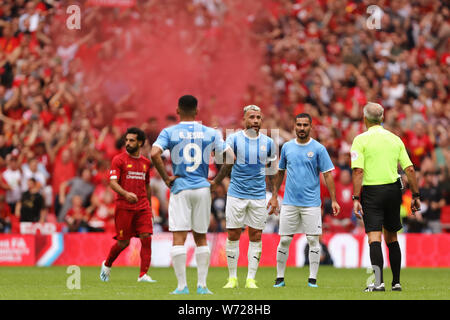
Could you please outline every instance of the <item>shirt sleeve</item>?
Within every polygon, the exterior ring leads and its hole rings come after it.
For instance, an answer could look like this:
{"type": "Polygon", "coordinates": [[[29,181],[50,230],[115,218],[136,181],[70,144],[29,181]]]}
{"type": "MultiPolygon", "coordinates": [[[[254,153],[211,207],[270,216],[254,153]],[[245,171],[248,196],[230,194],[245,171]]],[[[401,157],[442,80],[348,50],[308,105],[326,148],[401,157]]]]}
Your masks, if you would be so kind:
{"type": "Polygon", "coordinates": [[[110,180],[114,179],[119,180],[121,169],[121,162],[120,158],[116,157],[114,158],[113,159],[111,164],[110,175],[110,180]]]}
{"type": "Polygon", "coordinates": [[[329,171],[334,170],[334,166],[328,153],[328,152],[325,147],[321,147],[320,149],[318,163],[320,172],[324,173],[329,171]]]}
{"type": "Polygon", "coordinates": [[[412,165],[413,165],[406,150],[404,143],[400,140],[400,148],[399,161],[400,165],[403,170],[408,167],[412,165]]]}
{"type": "Polygon", "coordinates": [[[363,147],[360,142],[360,139],[356,138],[354,140],[350,151],[351,155],[351,169],[358,168],[364,169],[364,158],[363,147]]]}
{"type": "Polygon", "coordinates": [[[286,160],[286,154],[285,156],[286,150],[286,145],[285,143],[282,147],[281,151],[280,158],[278,165],[279,169],[284,170],[286,170],[287,161],[286,160]]]}
{"type": "Polygon", "coordinates": [[[170,144],[170,137],[168,131],[165,129],[163,129],[156,140],[153,144],[153,146],[159,147],[162,151],[164,151],[169,148],[170,144]]]}

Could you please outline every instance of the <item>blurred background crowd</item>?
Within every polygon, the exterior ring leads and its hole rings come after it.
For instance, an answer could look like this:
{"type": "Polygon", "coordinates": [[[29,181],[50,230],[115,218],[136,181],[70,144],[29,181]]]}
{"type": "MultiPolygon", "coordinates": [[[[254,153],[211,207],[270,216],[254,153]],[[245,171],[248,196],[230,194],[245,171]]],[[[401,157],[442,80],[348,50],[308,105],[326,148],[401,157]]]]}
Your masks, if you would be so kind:
{"type": "MultiPolygon", "coordinates": [[[[334,172],[338,201],[343,209],[340,216],[332,217],[326,187],[322,188],[324,230],[332,232],[362,232],[362,227],[352,213],[352,189],[349,150],[354,137],[365,130],[362,121],[362,108],[367,101],[376,101],[385,107],[385,127],[401,137],[415,166],[419,180],[422,204],[421,212],[411,216],[410,208],[411,194],[408,189],[403,196],[402,214],[405,232],[421,232],[436,233],[449,231],[450,185],[449,173],[450,67],[450,8],[448,2],[435,0],[277,0],[255,1],[254,7],[236,0],[203,0],[133,1],[130,8],[101,7],[78,1],[2,0],[0,11],[0,232],[20,232],[19,222],[53,222],[63,231],[114,231],[114,194],[108,186],[108,176],[111,159],[123,150],[123,134],[128,126],[139,125],[147,134],[148,140],[142,152],[148,157],[151,145],[164,127],[177,123],[174,100],[162,117],[151,105],[142,107],[143,93],[131,84],[114,80],[125,78],[147,84],[133,72],[128,73],[120,66],[145,69],[145,65],[133,65],[141,53],[158,55],[158,48],[147,46],[147,34],[164,39],[171,27],[186,42],[185,53],[206,64],[216,58],[222,30],[231,20],[235,28],[226,37],[247,37],[239,42],[239,48],[253,48],[258,67],[251,77],[255,81],[247,83],[235,106],[217,106],[219,91],[199,101],[202,123],[219,128],[225,137],[226,129],[241,128],[242,107],[248,104],[260,105],[264,114],[263,128],[276,139],[279,146],[293,138],[293,117],[300,112],[309,112],[313,118],[313,137],[326,146],[336,168],[334,172]],[[71,4],[80,4],[82,15],[80,31],[66,28],[66,8],[71,4]],[[367,25],[367,7],[374,4],[380,8],[380,28],[374,30],[367,25]]],[[[151,180],[156,231],[167,231],[168,190],[154,169],[151,180]]],[[[213,193],[210,232],[225,231],[225,207],[228,180],[213,193]]],[[[265,232],[277,232],[277,216],[270,216],[265,232]]],[[[160,87],[177,97],[186,93],[176,91],[167,83],[160,87]]],[[[210,173],[212,178],[218,169],[212,162],[210,173]]],[[[166,156],[167,170],[171,164],[166,156]]]]}

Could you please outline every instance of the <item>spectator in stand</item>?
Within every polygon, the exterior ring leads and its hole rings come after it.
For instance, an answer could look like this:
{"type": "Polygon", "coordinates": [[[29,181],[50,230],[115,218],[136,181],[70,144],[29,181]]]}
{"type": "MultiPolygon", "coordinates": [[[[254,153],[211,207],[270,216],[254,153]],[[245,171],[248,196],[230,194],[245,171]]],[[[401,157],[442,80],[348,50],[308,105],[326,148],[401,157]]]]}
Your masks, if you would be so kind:
{"type": "Polygon", "coordinates": [[[10,206],[12,212],[15,212],[15,207],[17,202],[20,201],[22,193],[21,186],[22,177],[22,173],[20,170],[19,163],[18,159],[16,155],[11,154],[8,155],[6,160],[7,162],[7,168],[2,174],[5,181],[10,188],[6,193],[6,201],[10,206]]]}
{"type": "Polygon", "coordinates": [[[71,199],[72,204],[65,217],[65,221],[67,225],[68,232],[84,232],[88,231],[89,226],[88,224],[89,216],[86,210],[83,206],[83,201],[82,197],[78,195],[74,195],[71,199]]]}
{"type": "Polygon", "coordinates": [[[11,229],[11,219],[12,213],[10,207],[5,200],[5,196],[4,194],[0,194],[0,233],[8,233],[11,229]]]}
{"type": "Polygon", "coordinates": [[[420,170],[422,162],[426,156],[430,156],[433,149],[433,145],[431,140],[427,132],[427,128],[425,122],[421,121],[417,121],[414,125],[414,130],[407,132],[403,140],[407,149],[409,151],[411,160],[417,170],[420,170]]]}
{"type": "Polygon", "coordinates": [[[440,219],[440,215],[442,207],[445,206],[445,200],[442,195],[441,186],[438,179],[438,175],[433,171],[428,171],[424,173],[423,181],[423,185],[420,189],[421,201],[423,205],[421,212],[426,224],[426,228],[428,232],[435,233],[441,233],[440,219]]]}
{"type": "Polygon", "coordinates": [[[59,201],[62,206],[61,210],[58,215],[58,221],[65,221],[65,216],[72,206],[72,198],[75,196],[79,196],[81,199],[83,207],[88,207],[89,200],[94,190],[94,187],[91,181],[92,176],[90,169],[82,169],[80,175],[62,183],[60,187],[59,194],[59,201]],[[68,193],[66,193],[68,186],[70,189],[68,193]]]}
{"type": "Polygon", "coordinates": [[[114,218],[115,206],[114,199],[114,195],[110,188],[105,188],[103,191],[99,192],[97,187],[93,194],[91,198],[91,205],[87,208],[87,212],[91,214],[91,216],[87,222],[89,227],[88,231],[103,232],[115,232],[114,218]]]}
{"type": "Polygon", "coordinates": [[[16,203],[15,212],[16,217],[20,219],[20,222],[37,222],[44,223],[46,219],[47,212],[43,196],[40,193],[40,184],[33,178],[28,179],[28,190],[22,194],[20,201],[16,203]]]}
{"type": "Polygon", "coordinates": [[[353,220],[353,202],[352,197],[353,193],[353,189],[351,173],[349,170],[345,169],[340,171],[339,180],[335,182],[336,192],[336,199],[341,207],[341,211],[339,215],[335,216],[328,214],[324,217],[324,223],[326,226],[327,231],[334,232],[352,232],[355,226],[355,222],[353,220]]]}

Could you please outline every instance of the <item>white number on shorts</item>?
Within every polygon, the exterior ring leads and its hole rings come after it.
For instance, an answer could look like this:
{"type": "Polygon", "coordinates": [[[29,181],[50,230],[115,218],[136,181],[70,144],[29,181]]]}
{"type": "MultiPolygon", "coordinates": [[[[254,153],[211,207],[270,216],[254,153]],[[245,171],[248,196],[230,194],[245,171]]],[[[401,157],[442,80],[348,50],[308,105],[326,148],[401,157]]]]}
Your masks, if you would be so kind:
{"type": "Polygon", "coordinates": [[[194,163],[190,166],[186,167],[186,171],[188,172],[192,172],[196,170],[202,162],[202,152],[200,148],[197,144],[192,143],[188,143],[183,149],[183,156],[186,162],[190,163],[194,163]],[[194,150],[194,154],[192,157],[191,154],[191,150],[194,150]]]}

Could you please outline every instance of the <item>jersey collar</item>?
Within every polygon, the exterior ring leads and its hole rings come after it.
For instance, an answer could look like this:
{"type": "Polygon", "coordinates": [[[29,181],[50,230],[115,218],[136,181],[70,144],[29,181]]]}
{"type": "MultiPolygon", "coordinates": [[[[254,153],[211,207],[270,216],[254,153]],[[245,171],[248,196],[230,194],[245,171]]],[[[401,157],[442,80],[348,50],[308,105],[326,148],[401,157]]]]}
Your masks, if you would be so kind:
{"type": "Polygon", "coordinates": [[[311,143],[313,139],[313,138],[310,137],[309,141],[303,144],[298,142],[296,137],[295,139],[294,137],[294,141],[297,145],[301,146],[305,146],[311,143]]]}
{"type": "Polygon", "coordinates": [[[381,129],[384,128],[380,125],[375,125],[370,127],[369,126],[368,131],[373,130],[381,129]]]}

